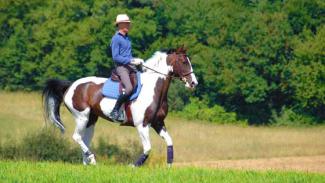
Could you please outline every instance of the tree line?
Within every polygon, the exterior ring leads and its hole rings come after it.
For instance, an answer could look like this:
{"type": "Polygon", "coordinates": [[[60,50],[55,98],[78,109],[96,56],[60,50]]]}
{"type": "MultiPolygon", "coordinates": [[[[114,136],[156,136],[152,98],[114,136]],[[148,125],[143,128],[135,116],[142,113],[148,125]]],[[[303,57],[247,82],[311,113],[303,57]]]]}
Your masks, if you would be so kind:
{"type": "Polygon", "coordinates": [[[228,112],[235,112],[238,119],[245,119],[253,123],[267,123],[280,118],[308,119],[321,124],[325,117],[325,3],[321,0],[189,0],[183,1],[161,0],[82,0],[78,1],[66,0],[59,1],[47,0],[7,0],[0,2],[0,89],[5,90],[40,90],[47,78],[56,78],[70,80],[92,75],[108,77],[113,66],[112,58],[108,52],[111,38],[115,31],[114,21],[117,14],[126,13],[132,18],[132,28],[130,32],[134,55],[145,59],[150,57],[155,51],[164,48],[172,48],[182,45],[186,46],[199,82],[198,88],[192,93],[185,90],[183,85],[175,81],[170,90],[170,98],[171,110],[182,111],[185,106],[194,105],[199,101],[204,103],[204,108],[211,109],[220,106],[228,112]]]}

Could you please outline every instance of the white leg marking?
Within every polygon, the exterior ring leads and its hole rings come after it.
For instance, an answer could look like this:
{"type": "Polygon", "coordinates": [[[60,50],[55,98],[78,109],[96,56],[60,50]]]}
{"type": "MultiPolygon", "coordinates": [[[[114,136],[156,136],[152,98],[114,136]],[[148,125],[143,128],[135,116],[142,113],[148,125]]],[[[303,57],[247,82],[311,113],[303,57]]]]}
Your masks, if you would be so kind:
{"type": "Polygon", "coordinates": [[[88,152],[89,148],[87,146],[84,142],[82,138],[83,134],[84,136],[85,128],[83,127],[77,127],[76,126],[75,131],[72,137],[73,137],[73,138],[80,146],[83,152],[84,153],[88,152]]]}
{"type": "Polygon", "coordinates": [[[168,132],[164,129],[162,129],[159,134],[165,141],[167,145],[168,146],[172,146],[173,144],[172,139],[168,132]]]}
{"type": "Polygon", "coordinates": [[[87,122],[88,124],[88,118],[90,109],[88,108],[82,112],[74,113],[76,124],[75,130],[73,136],[72,136],[75,141],[79,144],[84,154],[85,153],[89,151],[89,149],[83,140],[83,137],[85,133],[87,122]]]}
{"type": "Polygon", "coordinates": [[[88,122],[88,118],[87,118],[80,116],[76,119],[76,123],[77,123],[75,131],[73,135],[73,139],[79,144],[83,152],[83,164],[86,165],[90,164],[92,165],[96,165],[96,161],[95,156],[94,154],[88,154],[90,151],[90,143],[94,133],[94,125],[93,125],[88,128],[86,128],[87,122],[88,122]]]}
{"type": "MultiPolygon", "coordinates": [[[[92,137],[93,137],[94,131],[94,125],[91,126],[87,128],[86,127],[85,133],[83,137],[83,140],[86,146],[90,149],[90,145],[92,137]]],[[[83,164],[86,165],[90,164],[91,162],[92,161],[90,156],[86,154],[83,153],[83,164]]],[[[93,161],[97,162],[95,160],[95,159],[93,161]]]]}
{"type": "Polygon", "coordinates": [[[144,154],[148,155],[151,149],[151,145],[149,135],[149,125],[148,125],[145,127],[143,127],[143,124],[141,124],[137,126],[137,129],[139,133],[139,137],[140,136],[144,151],[144,154]]]}

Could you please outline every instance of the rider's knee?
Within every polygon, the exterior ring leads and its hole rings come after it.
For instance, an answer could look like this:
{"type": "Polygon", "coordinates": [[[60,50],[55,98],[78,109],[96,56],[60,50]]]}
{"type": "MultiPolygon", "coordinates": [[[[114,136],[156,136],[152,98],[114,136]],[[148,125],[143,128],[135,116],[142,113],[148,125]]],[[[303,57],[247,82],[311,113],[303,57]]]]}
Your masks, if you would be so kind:
{"type": "Polygon", "coordinates": [[[132,94],[133,89],[132,86],[128,86],[124,88],[124,94],[128,96],[132,94]]]}

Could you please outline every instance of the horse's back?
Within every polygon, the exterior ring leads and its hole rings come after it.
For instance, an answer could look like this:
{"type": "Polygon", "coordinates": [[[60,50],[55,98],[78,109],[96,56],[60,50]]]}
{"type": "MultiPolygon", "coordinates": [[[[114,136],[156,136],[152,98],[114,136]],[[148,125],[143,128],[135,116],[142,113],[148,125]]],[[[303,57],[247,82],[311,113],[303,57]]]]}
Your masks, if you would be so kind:
{"type": "Polygon", "coordinates": [[[87,77],[81,78],[72,83],[70,87],[67,91],[64,97],[64,101],[68,108],[73,109],[79,111],[83,111],[88,107],[90,107],[97,104],[95,103],[99,101],[102,99],[101,89],[107,78],[98,77],[92,76],[89,77],[87,77]]]}
{"type": "Polygon", "coordinates": [[[75,81],[72,85],[77,85],[85,83],[87,83],[91,82],[96,84],[100,84],[104,83],[107,79],[107,78],[92,76],[88,76],[88,77],[81,78],[75,81]]]}

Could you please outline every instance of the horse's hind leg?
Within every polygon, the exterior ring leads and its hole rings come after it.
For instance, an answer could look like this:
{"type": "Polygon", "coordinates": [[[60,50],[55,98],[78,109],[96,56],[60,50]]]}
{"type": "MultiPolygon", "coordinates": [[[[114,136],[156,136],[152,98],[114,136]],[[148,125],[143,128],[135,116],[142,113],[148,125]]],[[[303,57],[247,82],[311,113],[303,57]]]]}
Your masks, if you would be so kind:
{"type": "MultiPolygon", "coordinates": [[[[83,138],[82,138],[84,142],[88,148],[89,149],[90,149],[91,141],[92,139],[94,134],[94,130],[95,124],[98,118],[98,116],[97,116],[92,113],[91,113],[89,117],[89,120],[87,124],[83,138]]],[[[87,154],[83,154],[83,164],[86,165],[90,163],[87,154]]]]}
{"type": "Polygon", "coordinates": [[[170,168],[173,162],[174,155],[173,148],[173,144],[172,139],[167,131],[166,127],[165,126],[164,122],[159,123],[153,124],[152,125],[152,126],[157,133],[165,140],[167,147],[167,163],[170,168]]]}
{"type": "Polygon", "coordinates": [[[83,153],[87,160],[87,163],[85,164],[96,164],[95,156],[94,155],[89,149],[89,148],[84,141],[84,137],[86,132],[86,127],[89,120],[89,109],[87,109],[82,112],[77,112],[79,113],[74,115],[75,117],[76,125],[75,130],[73,135],[73,139],[79,144],[83,152],[83,153]]]}
{"type": "MultiPolygon", "coordinates": [[[[94,132],[94,125],[92,125],[88,127],[85,130],[85,132],[83,138],[82,138],[85,144],[88,148],[89,149],[90,149],[90,145],[94,132]]],[[[90,154],[88,153],[83,153],[83,164],[86,165],[90,163],[91,163],[89,157],[89,156],[91,153],[90,154]]],[[[96,164],[96,161],[95,161],[91,164],[96,164]]],[[[90,152],[90,150],[88,151],[90,152]]]]}

